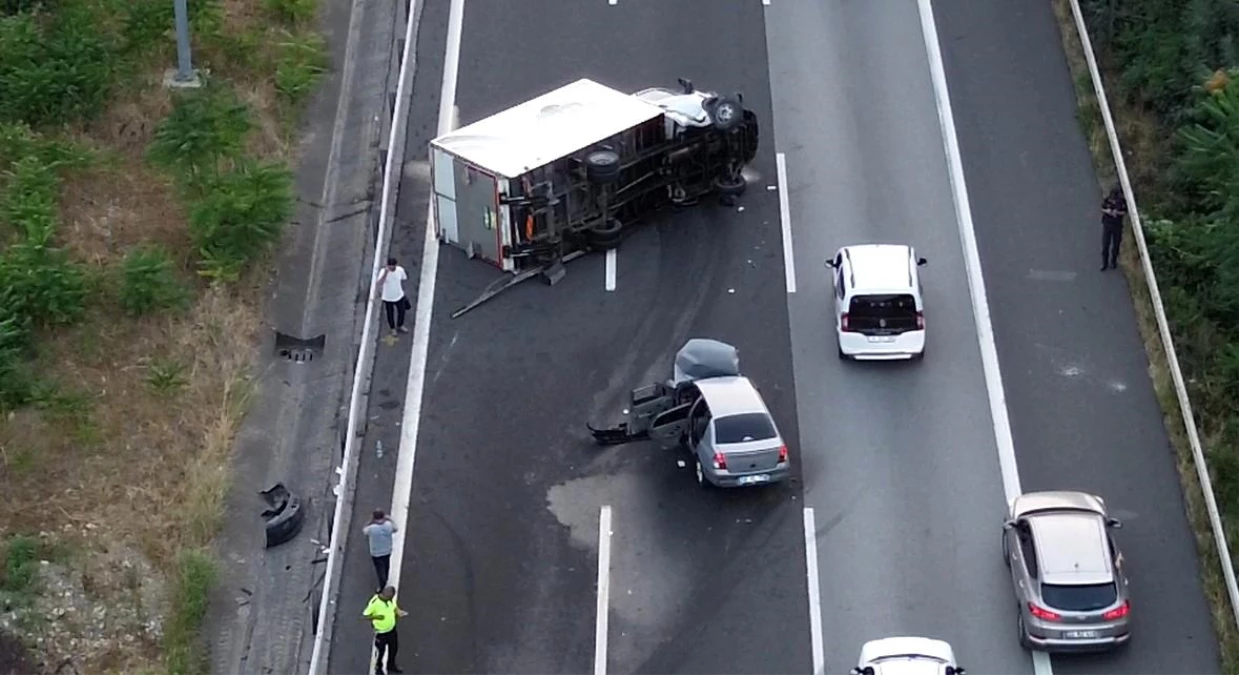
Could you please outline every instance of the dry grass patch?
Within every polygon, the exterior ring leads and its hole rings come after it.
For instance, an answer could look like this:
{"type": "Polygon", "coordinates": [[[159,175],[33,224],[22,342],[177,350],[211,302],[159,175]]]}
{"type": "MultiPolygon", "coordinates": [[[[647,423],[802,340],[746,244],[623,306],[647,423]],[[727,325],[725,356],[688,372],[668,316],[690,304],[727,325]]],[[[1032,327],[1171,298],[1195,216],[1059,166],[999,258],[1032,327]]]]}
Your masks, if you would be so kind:
{"type": "MultiPolygon", "coordinates": [[[[173,96],[159,85],[171,50],[162,44],[149,50],[145,85],[126,85],[96,118],[49,136],[69,140],[93,153],[93,160],[62,175],[55,239],[87,273],[89,292],[85,314],[72,324],[36,333],[38,392],[35,405],[0,413],[0,554],[10,555],[16,542],[38,541],[70,553],[36,576],[46,577],[22,590],[33,598],[60,592],[82,596],[84,614],[104,614],[98,621],[30,622],[10,619],[0,601],[0,646],[14,630],[35,646],[33,661],[52,671],[69,658],[78,673],[202,672],[199,627],[215,572],[208,548],[217,532],[230,482],[231,447],[251,393],[250,378],[263,316],[264,256],[256,252],[237,282],[209,284],[195,273],[202,256],[187,226],[190,198],[203,199],[167,170],[153,167],[148,151],[157,129],[173,108],[173,96]],[[171,261],[167,275],[193,292],[186,307],[143,313],[122,302],[129,254],[154,246],[171,261]],[[161,616],[151,617],[150,603],[131,600],[158,593],[161,616]],[[111,606],[137,609],[110,615],[111,606]]],[[[289,163],[296,146],[291,134],[299,106],[322,72],[322,57],[306,19],[317,11],[317,0],[223,0],[214,4],[215,29],[207,19],[197,25],[195,65],[209,67],[212,82],[231,88],[249,109],[250,130],[243,140],[243,159],[289,163]],[[291,10],[297,20],[280,21],[291,10]]]]}
{"type": "MultiPolygon", "coordinates": [[[[1187,511],[1201,558],[1201,577],[1211,608],[1213,623],[1221,649],[1224,672],[1239,673],[1239,634],[1226,589],[1222,569],[1191,447],[1186,432],[1138,249],[1132,240],[1124,246],[1120,261],[1132,293],[1140,331],[1150,364],[1149,373],[1163,412],[1165,426],[1177,456],[1177,463],[1187,511]]],[[[1117,181],[1116,167],[1069,0],[1053,0],[1052,4],[1059,23],[1068,63],[1075,82],[1081,122],[1093,156],[1096,172],[1105,188],[1117,181]]],[[[1165,164],[1164,133],[1151,113],[1124,103],[1111,95],[1111,108],[1129,176],[1135,189],[1152,188],[1156,183],[1153,172],[1165,164]]],[[[1116,81],[1114,70],[1102,62],[1099,66],[1106,81],[1116,81]]],[[[1215,439],[1204,438],[1206,444],[1215,439]]]]}

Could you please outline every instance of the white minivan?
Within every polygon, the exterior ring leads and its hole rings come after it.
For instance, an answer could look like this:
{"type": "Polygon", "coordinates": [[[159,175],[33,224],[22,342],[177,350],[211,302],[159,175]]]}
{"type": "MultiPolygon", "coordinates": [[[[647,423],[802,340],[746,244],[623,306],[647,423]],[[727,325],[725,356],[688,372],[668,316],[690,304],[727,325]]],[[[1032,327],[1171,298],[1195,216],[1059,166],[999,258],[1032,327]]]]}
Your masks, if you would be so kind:
{"type": "Polygon", "coordinates": [[[867,244],[842,247],[825,265],[834,269],[834,298],[838,353],[841,359],[868,360],[896,360],[921,359],[925,348],[925,329],[924,306],[918,268],[928,261],[917,257],[913,248],[905,245],[867,244]]]}

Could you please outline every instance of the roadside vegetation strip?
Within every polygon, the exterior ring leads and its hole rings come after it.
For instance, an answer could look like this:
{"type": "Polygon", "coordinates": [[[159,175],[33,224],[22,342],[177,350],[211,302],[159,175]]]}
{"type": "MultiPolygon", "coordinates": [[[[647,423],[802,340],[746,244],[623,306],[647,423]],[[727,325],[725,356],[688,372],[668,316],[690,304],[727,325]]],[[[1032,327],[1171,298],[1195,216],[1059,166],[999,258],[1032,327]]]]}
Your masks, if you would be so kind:
{"type": "MultiPolygon", "coordinates": [[[[1234,394],[1239,390],[1239,99],[1239,67],[1233,47],[1239,37],[1239,18],[1229,0],[1125,0],[1080,0],[1080,4],[1105,83],[1133,191],[1139,194],[1150,261],[1160,280],[1163,304],[1194,412],[1227,541],[1237,541],[1239,517],[1239,411],[1234,394]]],[[[1239,635],[1203,493],[1138,252],[1128,246],[1121,258],[1134,298],[1155,385],[1176,452],[1188,510],[1202,557],[1202,575],[1222,653],[1224,672],[1239,673],[1239,635]]],[[[1080,119],[1103,183],[1117,181],[1116,170],[1069,0],[1053,0],[1081,109],[1080,119]]]]}
{"type": "Polygon", "coordinates": [[[291,171],[299,113],[328,66],[324,40],[317,34],[318,0],[189,0],[196,64],[207,76],[202,89],[171,91],[161,85],[164,70],[176,62],[171,0],[18,0],[0,4],[0,495],[0,645],[0,671],[15,662],[58,664],[69,658],[77,672],[204,672],[200,627],[216,572],[210,551],[229,486],[232,439],[245,411],[270,247],[280,238],[294,202],[291,171]],[[18,640],[31,652],[7,656],[18,640]],[[55,615],[67,603],[77,611],[55,615]]]}

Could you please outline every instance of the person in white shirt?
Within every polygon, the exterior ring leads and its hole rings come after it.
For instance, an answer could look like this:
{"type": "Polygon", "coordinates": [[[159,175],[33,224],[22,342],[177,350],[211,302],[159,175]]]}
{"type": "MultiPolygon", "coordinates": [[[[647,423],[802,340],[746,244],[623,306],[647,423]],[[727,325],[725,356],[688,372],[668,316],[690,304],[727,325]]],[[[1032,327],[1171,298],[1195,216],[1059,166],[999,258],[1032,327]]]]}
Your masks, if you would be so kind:
{"type": "Polygon", "coordinates": [[[394,257],[387,258],[387,264],[379,273],[377,281],[387,320],[393,336],[400,332],[408,333],[408,329],[404,326],[406,311],[412,307],[405,294],[402,283],[408,279],[405,269],[399,265],[394,257]]]}

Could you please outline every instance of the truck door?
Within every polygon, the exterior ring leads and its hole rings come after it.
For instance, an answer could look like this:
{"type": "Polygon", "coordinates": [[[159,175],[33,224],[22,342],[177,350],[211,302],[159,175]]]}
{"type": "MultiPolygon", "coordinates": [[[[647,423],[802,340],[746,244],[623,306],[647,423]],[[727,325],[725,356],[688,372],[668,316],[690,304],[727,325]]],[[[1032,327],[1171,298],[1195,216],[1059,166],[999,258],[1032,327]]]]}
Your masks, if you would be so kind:
{"type": "Polygon", "coordinates": [[[499,220],[498,187],[496,177],[488,172],[462,162],[456,162],[458,170],[455,188],[457,211],[457,226],[459,234],[459,245],[470,254],[497,265],[501,263],[499,220]]]}

